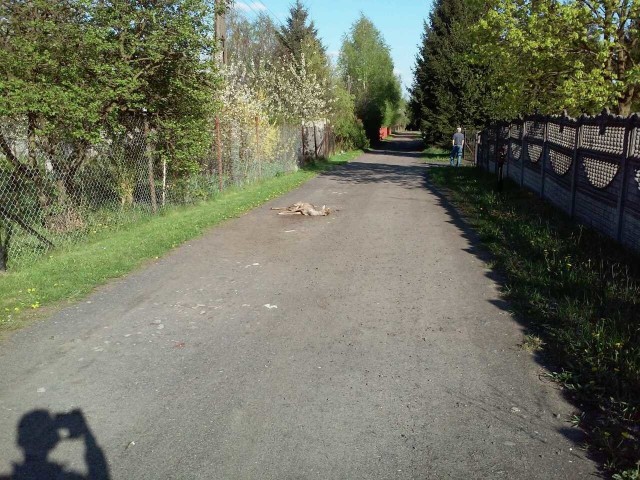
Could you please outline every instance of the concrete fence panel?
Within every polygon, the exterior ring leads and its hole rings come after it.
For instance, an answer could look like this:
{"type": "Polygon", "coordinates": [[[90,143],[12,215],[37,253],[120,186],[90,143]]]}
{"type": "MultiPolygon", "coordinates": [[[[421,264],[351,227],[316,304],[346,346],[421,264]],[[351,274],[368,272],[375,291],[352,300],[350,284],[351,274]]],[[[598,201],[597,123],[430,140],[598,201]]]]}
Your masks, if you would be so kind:
{"type": "Polygon", "coordinates": [[[533,115],[488,127],[479,134],[480,141],[476,162],[478,166],[492,173],[497,173],[496,163],[501,149],[507,148],[507,163],[503,173],[521,186],[536,193],[581,223],[617,240],[634,250],[640,251],[640,116],[620,117],[605,111],[596,116],[583,116],[577,119],[565,115],[559,116],[533,115]]]}

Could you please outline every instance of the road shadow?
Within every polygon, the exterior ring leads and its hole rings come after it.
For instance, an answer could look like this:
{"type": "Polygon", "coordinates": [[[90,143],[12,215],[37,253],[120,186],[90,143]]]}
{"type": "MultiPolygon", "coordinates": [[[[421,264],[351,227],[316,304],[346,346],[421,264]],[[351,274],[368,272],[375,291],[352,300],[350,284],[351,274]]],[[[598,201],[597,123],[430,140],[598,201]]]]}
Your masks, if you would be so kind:
{"type": "MultiPolygon", "coordinates": [[[[468,243],[468,247],[463,250],[474,255],[488,266],[485,276],[498,285],[500,292],[505,292],[508,285],[507,278],[501,272],[489,266],[495,261],[495,257],[485,248],[479,235],[455,206],[447,189],[436,186],[429,178],[429,168],[448,168],[448,165],[429,164],[424,177],[424,185],[438,200],[438,204],[446,211],[450,219],[448,222],[456,227],[462,236],[468,243]]],[[[488,302],[507,313],[523,328],[524,333],[538,331],[532,321],[525,316],[514,311],[509,301],[503,298],[490,300],[488,302]]],[[[568,426],[555,429],[579,449],[585,446],[588,440],[587,434],[581,429],[568,426]]],[[[542,350],[531,352],[532,357],[544,372],[555,372],[563,370],[554,360],[542,350]]],[[[603,473],[602,466],[605,460],[603,455],[593,451],[588,451],[586,456],[600,466],[601,471],[597,478],[609,478],[603,473]]],[[[562,390],[562,395],[568,403],[574,406],[577,410],[581,409],[569,392],[562,390]]],[[[548,382],[552,382],[551,377],[548,382]]]]}
{"type": "Polygon", "coordinates": [[[16,443],[22,449],[24,458],[22,463],[13,465],[13,471],[8,476],[0,474],[0,480],[110,480],[110,475],[106,458],[93,433],[89,427],[81,410],[77,409],[67,413],[60,413],[54,414],[45,409],[37,409],[24,414],[17,425],[17,434],[16,443]],[[75,441],[82,442],[84,447],[84,459],[87,475],[68,470],[65,465],[57,463],[48,458],[55,448],[63,441],[75,441]]]}
{"type": "Polygon", "coordinates": [[[368,163],[355,161],[322,174],[340,183],[355,184],[380,184],[389,183],[401,186],[408,189],[425,188],[425,184],[426,166],[421,164],[409,165],[402,165],[382,163],[368,163]]]}
{"type": "Polygon", "coordinates": [[[414,140],[420,140],[421,142],[421,136],[420,132],[406,131],[402,132],[396,132],[391,135],[391,138],[400,138],[414,140]]]}
{"type": "MultiPolygon", "coordinates": [[[[468,245],[464,250],[474,256],[488,266],[485,274],[503,293],[507,286],[507,279],[499,270],[490,267],[496,258],[485,248],[479,235],[455,206],[448,191],[435,185],[430,179],[430,173],[433,169],[450,168],[447,162],[429,161],[424,155],[419,141],[410,137],[391,140],[369,151],[369,155],[378,155],[382,157],[396,156],[408,159],[406,163],[394,164],[390,158],[388,163],[378,163],[375,159],[372,163],[354,162],[328,173],[331,177],[339,182],[353,184],[378,184],[391,183],[410,189],[425,189],[435,196],[437,202],[447,213],[449,223],[455,226],[468,245]]],[[[522,315],[515,314],[514,310],[505,297],[488,301],[504,312],[508,313],[523,329],[525,333],[536,331],[532,321],[522,315]]],[[[552,427],[579,449],[588,441],[584,431],[578,428],[570,427],[567,423],[565,427],[552,427]]],[[[532,352],[533,358],[544,372],[555,372],[561,370],[551,357],[540,351],[532,352]]],[[[589,452],[587,456],[601,466],[604,458],[595,452],[589,452]]],[[[567,401],[579,408],[567,392],[563,392],[567,401]]],[[[544,373],[541,373],[541,380],[545,379],[544,373]]],[[[485,408],[493,408],[488,403],[485,408]]]]}
{"type": "Polygon", "coordinates": [[[377,143],[373,147],[366,150],[367,153],[372,155],[393,156],[418,159],[423,157],[424,143],[420,137],[413,134],[403,134],[394,134],[386,139],[377,143]]]}

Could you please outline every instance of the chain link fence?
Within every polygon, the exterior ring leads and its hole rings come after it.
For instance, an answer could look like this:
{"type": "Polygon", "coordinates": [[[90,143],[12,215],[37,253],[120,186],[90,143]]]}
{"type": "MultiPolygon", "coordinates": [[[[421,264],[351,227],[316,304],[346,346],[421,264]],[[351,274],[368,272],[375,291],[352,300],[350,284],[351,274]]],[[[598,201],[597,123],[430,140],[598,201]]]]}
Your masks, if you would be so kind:
{"type": "Polygon", "coordinates": [[[295,170],[311,158],[328,157],[335,149],[335,138],[327,122],[310,122],[299,126],[270,124],[267,119],[256,118],[251,126],[246,121],[216,120],[211,134],[212,144],[209,155],[197,161],[197,171],[181,172],[172,170],[170,156],[160,155],[153,148],[154,131],[149,129],[144,118],[131,121],[121,130],[102,132],[99,139],[91,142],[55,140],[55,135],[38,133],[29,127],[28,119],[0,120],[0,270],[13,269],[30,264],[54,248],[63,248],[105,230],[111,230],[152,215],[167,207],[192,203],[213,198],[221,191],[231,187],[241,187],[250,183],[295,170]]]}

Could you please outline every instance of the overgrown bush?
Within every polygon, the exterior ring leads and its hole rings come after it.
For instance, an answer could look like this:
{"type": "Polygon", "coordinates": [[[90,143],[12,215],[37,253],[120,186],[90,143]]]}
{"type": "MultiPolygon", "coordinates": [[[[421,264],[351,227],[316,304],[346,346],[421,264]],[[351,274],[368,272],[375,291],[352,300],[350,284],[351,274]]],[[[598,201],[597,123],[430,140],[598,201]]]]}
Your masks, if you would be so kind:
{"type": "Polygon", "coordinates": [[[366,135],[362,122],[362,121],[354,117],[349,118],[338,119],[337,123],[333,126],[337,144],[341,150],[345,150],[364,149],[369,147],[369,140],[366,135]]]}

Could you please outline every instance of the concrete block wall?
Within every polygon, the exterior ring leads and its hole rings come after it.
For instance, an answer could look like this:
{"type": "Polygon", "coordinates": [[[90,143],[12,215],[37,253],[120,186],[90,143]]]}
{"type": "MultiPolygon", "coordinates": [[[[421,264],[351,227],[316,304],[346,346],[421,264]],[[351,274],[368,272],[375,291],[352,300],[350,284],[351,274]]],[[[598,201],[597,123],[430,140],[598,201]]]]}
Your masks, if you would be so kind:
{"type": "Polygon", "coordinates": [[[539,194],[541,193],[542,183],[541,168],[532,168],[531,165],[525,162],[523,176],[523,186],[528,188],[533,191],[539,194]]]}
{"type": "MultiPolygon", "coordinates": [[[[546,151],[545,162],[545,173],[543,194],[546,199],[566,213],[571,215],[572,201],[572,196],[571,187],[572,179],[571,175],[573,160],[573,153],[566,146],[566,142],[559,138],[557,142],[549,141],[546,151]]],[[[571,130],[566,127],[565,132],[571,130]]],[[[574,133],[570,133],[575,137],[574,133]]]]}
{"type": "Polygon", "coordinates": [[[545,178],[544,198],[567,214],[571,215],[571,210],[572,198],[570,189],[567,189],[566,186],[561,183],[556,179],[550,176],[545,178]]]}
{"type": "MultiPolygon", "coordinates": [[[[515,138],[511,138],[509,148],[509,158],[506,166],[507,176],[519,184],[522,176],[523,161],[522,160],[522,146],[519,137],[515,138]]],[[[519,131],[515,133],[519,135],[519,131]]]]}
{"type": "Polygon", "coordinates": [[[481,135],[484,145],[479,145],[478,151],[483,160],[477,164],[492,173],[496,172],[495,168],[497,156],[496,139],[509,147],[505,175],[526,188],[535,192],[579,222],[615,239],[631,249],[640,252],[640,114],[625,118],[604,113],[594,117],[583,116],[577,119],[566,116],[545,116],[536,115],[486,129],[481,135]]]}
{"type": "Polygon", "coordinates": [[[629,159],[625,171],[625,190],[623,210],[621,240],[623,244],[635,250],[640,251],[640,136],[636,130],[636,137],[639,141],[638,148],[629,159]]]}

